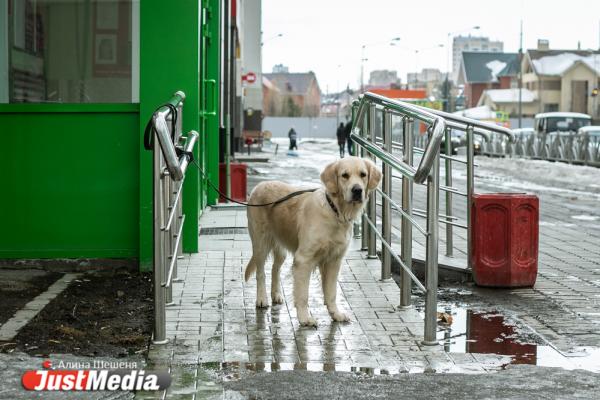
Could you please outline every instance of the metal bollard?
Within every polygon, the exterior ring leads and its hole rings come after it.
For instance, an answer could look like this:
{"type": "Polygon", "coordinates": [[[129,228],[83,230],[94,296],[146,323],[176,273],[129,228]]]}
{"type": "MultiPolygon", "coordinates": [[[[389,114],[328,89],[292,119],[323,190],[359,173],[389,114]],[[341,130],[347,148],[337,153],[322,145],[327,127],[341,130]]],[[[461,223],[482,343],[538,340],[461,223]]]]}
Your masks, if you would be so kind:
{"type": "MultiPolygon", "coordinates": [[[[447,217],[446,232],[446,256],[453,257],[453,226],[451,225],[453,212],[452,207],[452,193],[446,190],[445,194],[446,212],[447,217]]],[[[453,182],[452,175],[452,163],[451,159],[447,158],[445,160],[445,187],[452,187],[453,182]]],[[[451,156],[452,154],[451,129],[446,127],[445,133],[446,151],[446,155],[451,156]]]]}
{"type": "Polygon", "coordinates": [[[165,298],[165,289],[162,285],[165,279],[164,266],[164,248],[163,233],[162,229],[165,222],[164,207],[162,199],[163,185],[163,181],[161,171],[161,164],[162,154],[159,142],[155,137],[154,143],[153,156],[153,209],[154,249],[153,254],[154,308],[154,332],[153,343],[158,344],[163,344],[169,342],[166,338],[166,321],[165,298]]]}
{"type": "Polygon", "coordinates": [[[474,191],[474,128],[470,124],[466,129],[467,145],[467,228],[467,262],[468,268],[471,268],[471,261],[472,239],[471,237],[472,233],[472,228],[471,224],[472,218],[472,199],[474,191]]]}
{"type": "Polygon", "coordinates": [[[427,230],[428,234],[426,240],[426,269],[425,274],[426,282],[425,323],[423,345],[437,345],[438,343],[436,336],[437,332],[437,299],[438,277],[438,249],[439,233],[438,229],[439,203],[439,154],[435,159],[430,174],[427,179],[427,230]]]}
{"type": "MultiPolygon", "coordinates": [[[[391,225],[391,204],[389,200],[386,196],[382,196],[382,236],[385,241],[391,245],[392,238],[391,225]]],[[[392,152],[392,114],[388,113],[384,111],[383,132],[383,146],[384,150],[391,154],[392,152]]],[[[381,279],[386,280],[391,278],[391,252],[382,244],[381,249],[382,259],[381,279]]],[[[391,198],[392,195],[392,167],[388,164],[382,161],[383,171],[383,193],[391,198]]]]}
{"type": "MultiPolygon", "coordinates": [[[[367,246],[368,250],[367,257],[371,259],[377,258],[376,241],[376,234],[374,229],[367,225],[367,246]]],[[[368,138],[371,143],[376,143],[376,138],[375,124],[376,118],[376,106],[371,103],[369,110],[369,134],[368,138]]],[[[374,190],[369,196],[367,207],[368,218],[375,228],[376,226],[376,194],[374,190]]],[[[368,154],[369,158],[375,163],[375,158],[372,154],[368,154]]]]}

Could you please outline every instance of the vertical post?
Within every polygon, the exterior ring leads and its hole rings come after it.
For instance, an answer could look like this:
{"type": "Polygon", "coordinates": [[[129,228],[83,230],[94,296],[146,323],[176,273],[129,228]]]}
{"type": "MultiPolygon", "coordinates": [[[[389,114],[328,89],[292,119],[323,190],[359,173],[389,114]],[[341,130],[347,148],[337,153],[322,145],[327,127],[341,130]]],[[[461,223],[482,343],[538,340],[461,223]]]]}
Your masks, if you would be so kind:
{"type": "Polygon", "coordinates": [[[439,155],[437,155],[433,163],[431,171],[427,179],[427,227],[426,250],[426,269],[425,274],[426,282],[425,323],[424,336],[423,345],[438,345],[436,337],[437,331],[437,298],[438,276],[438,244],[439,238],[438,234],[439,198],[439,155]]]}
{"type": "MultiPolygon", "coordinates": [[[[172,180],[166,168],[163,168],[162,177],[163,185],[162,198],[163,206],[162,237],[161,241],[164,243],[163,264],[163,282],[165,282],[167,277],[171,259],[171,255],[174,248],[173,237],[173,224],[167,231],[166,226],[169,214],[172,210],[171,185],[172,180]]],[[[165,302],[168,306],[173,305],[172,298],[172,285],[165,288],[165,302]]]]}
{"type": "Polygon", "coordinates": [[[153,266],[154,298],[154,334],[153,343],[158,344],[162,344],[167,343],[166,333],[165,289],[161,286],[165,279],[164,272],[164,250],[162,238],[163,233],[162,229],[164,221],[162,196],[161,161],[162,155],[158,139],[154,137],[153,160],[153,266]]]}
{"type": "MultiPolygon", "coordinates": [[[[376,249],[376,236],[375,229],[367,225],[367,240],[368,250],[367,257],[371,259],[377,258],[376,249]]],[[[376,108],[375,104],[370,104],[369,109],[369,134],[368,138],[371,143],[376,143],[376,138],[375,124],[376,120],[376,108]]],[[[368,213],[368,217],[375,228],[376,226],[376,192],[373,190],[369,196],[367,208],[368,213]]],[[[368,155],[370,159],[374,161],[375,157],[369,153],[368,155]]]]}
{"type": "MultiPolygon", "coordinates": [[[[446,256],[453,256],[453,226],[449,223],[452,221],[450,217],[453,215],[452,206],[452,193],[448,191],[445,192],[446,214],[448,217],[446,227],[446,256]]],[[[452,175],[452,160],[446,157],[445,162],[445,187],[452,187],[453,182],[452,175]]],[[[445,133],[446,155],[451,156],[452,154],[451,129],[446,127],[445,133]]]]}
{"type": "MultiPolygon", "coordinates": [[[[226,164],[226,191],[227,197],[231,197],[231,176],[230,163],[231,141],[230,118],[230,114],[227,114],[225,124],[225,151],[224,156],[226,164]]],[[[229,202],[228,200],[225,201],[229,202]]]]}
{"type": "MultiPolygon", "coordinates": [[[[401,259],[407,267],[412,269],[412,237],[413,229],[411,221],[402,215],[401,224],[401,259]]],[[[413,162],[413,123],[412,119],[408,117],[403,117],[403,161],[411,166],[413,162]]],[[[412,203],[413,183],[407,176],[402,176],[402,209],[407,215],[412,216],[412,203]]],[[[401,277],[400,306],[406,308],[411,306],[411,295],[412,279],[406,271],[402,268],[401,277]]]]}
{"type": "Polygon", "coordinates": [[[470,125],[466,127],[467,147],[467,228],[467,264],[470,269],[471,267],[472,231],[472,199],[474,191],[474,127],[470,125]]]}
{"type": "MultiPolygon", "coordinates": [[[[368,250],[368,224],[366,219],[367,217],[367,212],[363,212],[361,219],[361,250],[368,250]]],[[[370,127],[371,123],[370,121],[372,117],[370,111],[366,116],[363,121],[363,126],[361,130],[361,137],[366,138],[370,133],[370,127]]],[[[361,145],[360,150],[360,156],[364,158],[367,154],[364,148],[361,145]]]]}
{"type": "MultiPolygon", "coordinates": [[[[391,204],[387,197],[383,196],[382,201],[382,236],[385,241],[391,245],[392,234],[391,229],[391,204]]],[[[392,114],[384,110],[383,115],[383,147],[386,152],[392,154],[392,114]]],[[[381,248],[382,260],[381,280],[386,280],[391,278],[391,254],[387,247],[382,244],[381,248]]],[[[392,196],[392,167],[383,161],[383,192],[390,197],[392,196]]]]}
{"type": "MultiPolygon", "coordinates": [[[[361,238],[361,224],[357,221],[355,220],[353,224],[353,237],[356,239],[361,238]]],[[[352,119],[353,127],[356,121],[356,117],[357,107],[353,104],[351,109],[352,115],[352,119]]],[[[352,140],[349,136],[348,140],[352,140]]],[[[363,154],[361,149],[361,155],[363,154]]],[[[356,152],[355,150],[355,154],[356,156],[356,152]]]]}

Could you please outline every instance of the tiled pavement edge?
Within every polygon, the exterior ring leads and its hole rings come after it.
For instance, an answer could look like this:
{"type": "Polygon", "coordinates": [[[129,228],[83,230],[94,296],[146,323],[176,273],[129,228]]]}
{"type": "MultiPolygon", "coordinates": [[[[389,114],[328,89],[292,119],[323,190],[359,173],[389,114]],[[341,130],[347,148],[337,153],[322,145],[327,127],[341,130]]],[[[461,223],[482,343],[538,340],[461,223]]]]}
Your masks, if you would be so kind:
{"type": "Polygon", "coordinates": [[[26,304],[23,308],[17,311],[13,317],[0,326],[0,340],[5,341],[10,341],[17,335],[19,330],[25,326],[32,319],[52,300],[64,290],[68,287],[72,280],[76,279],[80,275],[76,274],[66,274],[55,282],[45,291],[26,304]]]}
{"type": "MultiPolygon", "coordinates": [[[[310,291],[310,310],[319,322],[318,328],[299,327],[292,301],[291,255],[282,268],[285,303],[262,310],[255,309],[255,278],[243,283],[243,270],[251,254],[249,237],[242,228],[246,227],[245,210],[240,208],[206,210],[200,221],[201,228],[228,228],[225,234],[217,234],[219,229],[212,229],[209,235],[200,235],[200,253],[186,256],[178,266],[178,277],[182,280],[174,284],[173,295],[175,305],[167,308],[167,345],[152,345],[149,355],[149,366],[171,369],[173,383],[166,398],[183,397],[218,389],[209,385],[199,372],[206,363],[238,362],[291,364],[300,365],[321,364],[381,368],[385,367],[401,372],[483,372],[496,370],[509,361],[507,356],[444,353],[441,347],[422,346],[423,318],[414,310],[398,310],[399,289],[394,281],[378,281],[380,264],[378,260],[368,260],[353,245],[348,252],[339,279],[338,304],[350,314],[352,322],[348,324],[333,323],[324,307],[318,273],[312,274],[310,291]]],[[[267,261],[266,269],[269,276],[270,265],[267,261]]]]}

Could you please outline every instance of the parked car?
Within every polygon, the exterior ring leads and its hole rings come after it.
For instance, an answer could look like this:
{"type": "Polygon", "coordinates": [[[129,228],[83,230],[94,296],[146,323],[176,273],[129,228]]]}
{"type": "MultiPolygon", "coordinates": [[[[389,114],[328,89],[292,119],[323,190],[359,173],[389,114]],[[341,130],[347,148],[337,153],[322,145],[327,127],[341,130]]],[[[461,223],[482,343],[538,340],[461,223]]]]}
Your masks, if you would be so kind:
{"type": "MultiPolygon", "coordinates": [[[[451,129],[451,154],[453,155],[457,154],[457,148],[466,146],[466,136],[465,132],[457,130],[451,129]]],[[[444,136],[441,143],[440,148],[441,153],[446,154],[445,136],[444,136]]]]}

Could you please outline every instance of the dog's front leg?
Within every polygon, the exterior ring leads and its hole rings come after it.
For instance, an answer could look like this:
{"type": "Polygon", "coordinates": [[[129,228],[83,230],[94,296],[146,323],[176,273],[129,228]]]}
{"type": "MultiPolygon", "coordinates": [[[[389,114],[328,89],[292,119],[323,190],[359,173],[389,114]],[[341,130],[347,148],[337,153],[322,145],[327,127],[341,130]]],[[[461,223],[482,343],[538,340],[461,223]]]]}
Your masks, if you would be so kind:
{"type": "Polygon", "coordinates": [[[341,265],[341,260],[337,260],[337,261],[325,264],[322,268],[323,268],[325,272],[322,276],[322,285],[325,304],[332,319],[338,322],[349,322],[350,320],[349,316],[339,310],[336,303],[337,289],[337,280],[341,265]]]}
{"type": "Polygon", "coordinates": [[[309,264],[303,257],[299,257],[296,255],[294,260],[294,264],[292,268],[293,276],[294,280],[293,285],[294,303],[296,308],[298,320],[302,326],[317,326],[317,322],[310,314],[308,310],[308,300],[310,280],[310,276],[314,266],[309,264]]]}

